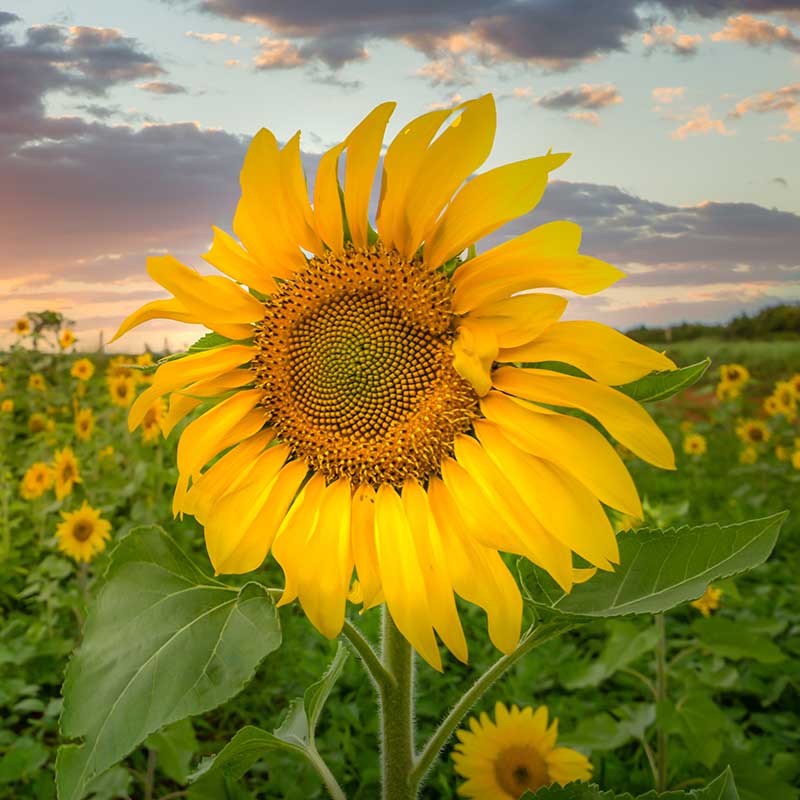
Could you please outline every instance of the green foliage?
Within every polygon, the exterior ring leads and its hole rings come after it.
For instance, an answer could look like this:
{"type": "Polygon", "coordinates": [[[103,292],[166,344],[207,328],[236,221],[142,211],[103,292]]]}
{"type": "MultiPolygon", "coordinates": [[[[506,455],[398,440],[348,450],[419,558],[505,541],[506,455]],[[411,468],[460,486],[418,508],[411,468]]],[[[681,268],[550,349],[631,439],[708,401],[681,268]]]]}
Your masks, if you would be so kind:
{"type": "Polygon", "coordinates": [[[667,399],[673,396],[698,382],[706,372],[711,363],[711,359],[707,358],[702,361],[676,370],[654,373],[633,382],[614,387],[620,391],[641,403],[658,401],[667,399]]]}
{"type": "Polygon", "coordinates": [[[548,612],[583,617],[612,617],[630,614],[659,613],[699,597],[710,582],[742,572],[763,563],[771,553],[788,511],[761,519],[725,526],[714,524],[661,531],[646,529],[619,535],[620,565],[612,572],[600,572],[588,582],[574,587],[571,593],[564,593],[549,575],[525,559],[518,560],[518,570],[528,598],[537,608],[548,612]]]}
{"type": "Polygon", "coordinates": [[[130,753],[145,737],[171,723],[213,708],[238,693],[264,656],[279,646],[281,638],[277,614],[268,593],[259,584],[247,583],[239,590],[205,577],[165,532],[154,526],[133,531],[114,551],[105,581],[87,622],[83,642],[67,668],[61,726],[64,737],[85,739],[82,744],[61,747],[56,765],[60,800],[77,800],[83,796],[87,783],[130,753]]]}

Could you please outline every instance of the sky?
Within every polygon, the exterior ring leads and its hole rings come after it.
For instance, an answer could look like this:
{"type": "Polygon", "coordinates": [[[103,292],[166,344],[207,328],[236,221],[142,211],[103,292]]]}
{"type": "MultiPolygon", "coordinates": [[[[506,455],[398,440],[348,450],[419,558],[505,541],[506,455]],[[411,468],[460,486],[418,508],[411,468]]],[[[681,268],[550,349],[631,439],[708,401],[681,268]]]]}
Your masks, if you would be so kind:
{"type": "MultiPolygon", "coordinates": [[[[602,295],[571,301],[567,317],[601,321],[619,328],[696,321],[714,322],[800,296],[800,0],[482,0],[134,0],[130,2],[29,0],[5,5],[0,4],[0,348],[14,339],[7,331],[24,312],[54,309],[74,321],[80,347],[90,350],[109,339],[122,319],[143,303],[166,295],[145,275],[146,256],[168,252],[203,272],[213,224],[228,230],[238,196],[238,174],[249,139],[263,126],[284,142],[298,130],[310,184],[321,153],[338,142],[379,102],[397,100],[385,142],[419,113],[491,92],[497,100],[498,126],[493,153],[482,169],[559,150],[574,154],[555,174],[538,208],[477,245],[481,250],[551,219],[572,219],[584,228],[582,251],[615,264],[628,276],[602,295]]],[[[156,320],[124,338],[115,349],[181,348],[203,331],[156,320]]]]}

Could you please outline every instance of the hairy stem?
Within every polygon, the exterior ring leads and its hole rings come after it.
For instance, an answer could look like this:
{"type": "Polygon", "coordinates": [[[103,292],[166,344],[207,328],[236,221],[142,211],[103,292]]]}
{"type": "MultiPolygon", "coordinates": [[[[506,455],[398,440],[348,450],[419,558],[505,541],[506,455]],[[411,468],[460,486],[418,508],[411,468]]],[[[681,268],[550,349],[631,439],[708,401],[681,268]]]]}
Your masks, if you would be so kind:
{"type": "Polygon", "coordinates": [[[361,664],[372,680],[380,693],[385,687],[393,682],[393,677],[386,669],[367,638],[356,626],[346,620],[342,631],[342,635],[360,660],[361,664]]]}
{"type": "MultiPolygon", "coordinates": [[[[656,681],[655,685],[656,691],[655,697],[657,705],[666,700],[667,694],[666,632],[665,625],[665,619],[663,614],[656,614],[655,621],[658,633],[658,640],[656,646],[656,681]]],[[[667,776],[667,734],[660,723],[657,728],[657,746],[656,761],[657,771],[656,790],[662,792],[666,790],[667,776]]]]}

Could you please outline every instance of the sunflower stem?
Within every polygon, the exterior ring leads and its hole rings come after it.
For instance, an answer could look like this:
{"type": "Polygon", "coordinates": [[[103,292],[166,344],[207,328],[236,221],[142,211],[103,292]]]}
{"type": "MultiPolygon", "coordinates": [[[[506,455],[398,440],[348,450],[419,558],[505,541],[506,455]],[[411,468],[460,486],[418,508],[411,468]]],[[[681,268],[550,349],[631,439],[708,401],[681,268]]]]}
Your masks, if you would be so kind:
{"type": "MultiPolygon", "coordinates": [[[[655,622],[658,633],[658,640],[656,646],[656,703],[661,704],[667,700],[667,647],[665,618],[663,613],[655,615],[655,622]]],[[[666,731],[660,723],[657,727],[656,778],[656,790],[661,792],[666,791],[668,758],[667,750],[668,744],[666,731]]]]}
{"type": "Polygon", "coordinates": [[[414,673],[413,652],[409,643],[398,629],[384,605],[382,627],[382,656],[383,668],[393,678],[380,687],[379,699],[381,722],[381,757],[383,789],[382,794],[383,800],[413,800],[417,797],[416,784],[411,778],[414,762],[415,721],[414,716],[414,673]]]}
{"type": "Polygon", "coordinates": [[[393,682],[393,677],[387,670],[374,650],[372,645],[365,635],[354,625],[346,620],[342,630],[342,635],[358,657],[364,669],[372,680],[378,692],[384,691],[385,686],[393,682]]]}
{"type": "Polygon", "coordinates": [[[521,658],[536,647],[576,627],[576,623],[562,620],[555,620],[547,623],[541,623],[523,637],[515,650],[499,659],[474,682],[472,686],[456,703],[428,740],[416,761],[411,774],[411,783],[416,791],[425,781],[428,772],[441,751],[465,716],[492,685],[521,658]]]}

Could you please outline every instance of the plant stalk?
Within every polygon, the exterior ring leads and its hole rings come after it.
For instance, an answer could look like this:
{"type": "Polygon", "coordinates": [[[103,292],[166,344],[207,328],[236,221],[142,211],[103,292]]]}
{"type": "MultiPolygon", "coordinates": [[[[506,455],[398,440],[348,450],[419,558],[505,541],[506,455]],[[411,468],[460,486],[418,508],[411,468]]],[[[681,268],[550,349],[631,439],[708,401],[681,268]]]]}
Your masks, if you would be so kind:
{"type": "MultiPolygon", "coordinates": [[[[664,614],[655,614],[655,622],[658,633],[658,640],[656,646],[656,689],[655,698],[657,706],[665,701],[667,697],[667,664],[666,653],[667,647],[665,621],[664,614]]],[[[667,775],[667,735],[662,725],[657,724],[656,781],[656,791],[661,792],[666,791],[667,775]]]]}

